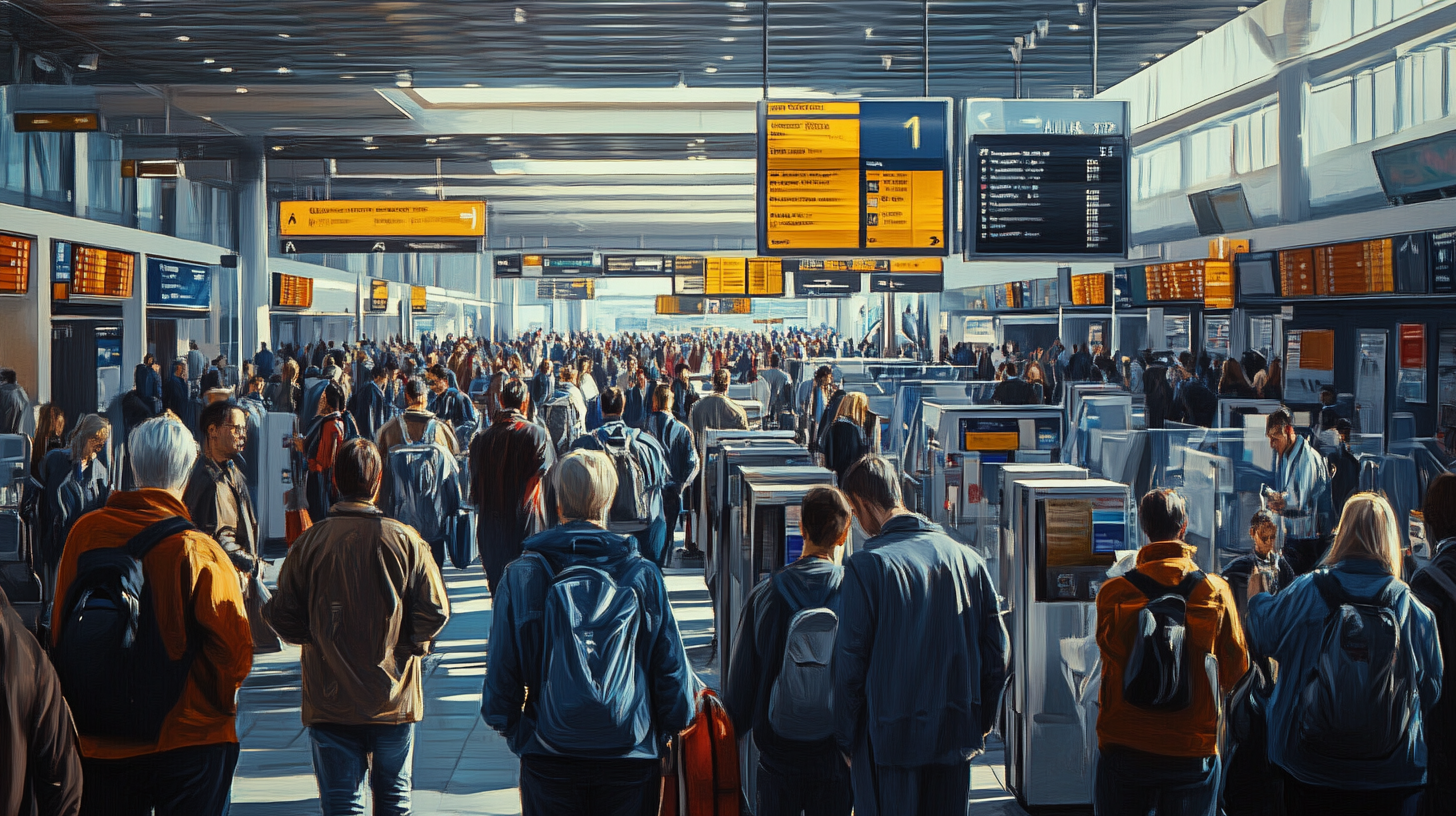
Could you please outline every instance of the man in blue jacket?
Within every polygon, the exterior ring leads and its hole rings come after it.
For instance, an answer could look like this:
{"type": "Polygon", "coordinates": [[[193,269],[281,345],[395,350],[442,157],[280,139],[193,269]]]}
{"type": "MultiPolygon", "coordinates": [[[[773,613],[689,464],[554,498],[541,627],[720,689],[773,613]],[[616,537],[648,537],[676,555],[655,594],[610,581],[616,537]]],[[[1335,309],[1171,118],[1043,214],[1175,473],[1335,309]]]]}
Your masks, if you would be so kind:
{"type": "MultiPolygon", "coordinates": [[[[671,481],[666,452],[656,438],[628,426],[623,420],[625,397],[620,389],[608,388],[599,399],[604,421],[602,426],[576,440],[570,448],[602,451],[611,455],[612,451],[625,449],[641,469],[642,479],[639,492],[644,495],[649,512],[646,519],[611,518],[608,524],[613,531],[631,535],[637,540],[640,552],[655,563],[666,563],[667,528],[662,492],[671,481]]],[[[631,497],[625,497],[616,506],[633,503],[626,500],[640,495],[636,493],[631,497]]],[[[619,485],[618,491],[634,491],[631,485],[619,485]]]]}
{"type": "Polygon", "coordinates": [[[552,471],[561,526],[526,540],[522,557],[508,565],[494,603],[481,711],[486,723],[504,736],[521,761],[520,790],[523,813],[568,816],[585,813],[631,816],[657,813],[661,792],[661,762],[667,742],[690,724],[697,681],[690,667],[660,571],[638,554],[631,539],[605,530],[606,515],[616,491],[616,475],[608,457],[595,451],[572,451],[552,471]]]}
{"type": "Polygon", "coordinates": [[[273,353],[269,350],[266,341],[260,344],[260,350],[254,355],[253,360],[256,372],[265,378],[265,380],[274,374],[274,366],[275,358],[273,353]]]}
{"type": "Polygon", "coordinates": [[[359,430],[360,436],[371,441],[375,440],[377,433],[396,413],[386,396],[391,372],[384,366],[377,366],[372,369],[370,381],[359,386],[355,394],[351,410],[359,430]]]}
{"type": "Polygon", "coordinates": [[[1267,508],[1282,518],[1284,537],[1283,554],[1297,574],[1301,575],[1314,569],[1328,548],[1334,521],[1330,478],[1325,457],[1296,434],[1291,413],[1287,408],[1280,408],[1266,417],[1266,437],[1278,458],[1275,470],[1275,487],[1264,494],[1267,508]]]}
{"type": "Polygon", "coordinates": [[[852,760],[856,812],[859,816],[904,815],[947,816],[967,813],[971,760],[984,750],[984,737],[995,723],[1008,663],[1008,637],[998,611],[997,595],[983,559],[972,550],[948,537],[940,527],[904,508],[896,470],[886,459],[869,455],[847,471],[842,485],[869,540],[846,564],[834,666],[835,737],[841,751],[852,760]]]}
{"type": "MultiPolygon", "coordinates": [[[[831,734],[819,739],[805,739],[803,733],[780,733],[773,723],[778,722],[786,731],[805,730],[805,724],[772,712],[773,696],[783,665],[791,623],[800,611],[824,608],[840,614],[839,598],[844,569],[839,563],[852,521],[852,511],[844,495],[833,486],[810,489],[801,505],[802,556],[755,587],[745,604],[735,638],[724,689],[724,702],[739,736],[751,729],[759,755],[757,774],[757,816],[798,816],[802,811],[815,816],[849,816],[852,803],[849,769],[831,734]]],[[[822,700],[826,708],[833,704],[827,692],[822,700]]]]}
{"type": "Polygon", "coordinates": [[[652,398],[653,412],[644,419],[643,429],[660,443],[667,457],[669,480],[662,490],[662,498],[666,528],[663,548],[659,557],[654,559],[660,567],[665,566],[671,553],[670,543],[682,513],[682,493],[697,475],[700,462],[692,431],[673,415],[674,398],[672,386],[660,382],[654,389],[652,398]]]}

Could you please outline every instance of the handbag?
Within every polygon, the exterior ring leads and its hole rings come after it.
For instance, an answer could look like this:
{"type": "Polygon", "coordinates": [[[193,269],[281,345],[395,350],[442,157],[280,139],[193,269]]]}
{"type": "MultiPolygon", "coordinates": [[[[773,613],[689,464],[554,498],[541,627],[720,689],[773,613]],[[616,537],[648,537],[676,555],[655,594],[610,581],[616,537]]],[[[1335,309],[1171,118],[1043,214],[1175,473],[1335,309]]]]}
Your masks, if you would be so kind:
{"type": "Polygon", "coordinates": [[[282,649],[280,640],[265,617],[264,608],[271,599],[271,594],[256,571],[248,576],[244,597],[246,613],[250,624],[253,642],[253,654],[277,653],[282,649]]]}

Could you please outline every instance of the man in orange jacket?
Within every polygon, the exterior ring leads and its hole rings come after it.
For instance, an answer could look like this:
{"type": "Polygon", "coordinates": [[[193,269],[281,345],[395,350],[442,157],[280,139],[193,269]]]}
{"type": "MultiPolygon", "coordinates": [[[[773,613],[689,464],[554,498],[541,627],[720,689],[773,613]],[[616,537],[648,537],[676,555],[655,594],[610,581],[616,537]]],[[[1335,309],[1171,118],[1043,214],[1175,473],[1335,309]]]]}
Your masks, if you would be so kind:
{"type": "Polygon", "coordinates": [[[1218,706],[1206,666],[1207,655],[1217,657],[1219,699],[1223,699],[1248,669],[1248,655],[1234,599],[1225,580],[1209,574],[1197,580],[1198,568],[1192,559],[1196,550],[1181,540],[1188,526],[1184,500],[1170,488],[1148,492],[1139,503],[1139,515],[1148,543],[1139,550],[1134,578],[1117,577],[1104,584],[1097,596],[1097,641],[1101,650],[1103,671],[1097,727],[1100,750],[1094,799],[1097,816],[1146,816],[1149,812],[1213,816],[1217,802],[1218,758],[1218,706]],[[1125,678],[1150,596],[1134,582],[1143,583],[1160,598],[1177,591],[1181,583],[1186,588],[1184,642],[1189,696],[1185,704],[1150,709],[1127,700],[1125,678]]]}
{"type": "MultiPolygon", "coordinates": [[[[180,659],[188,647],[189,631],[198,650],[179,700],[168,714],[155,744],[79,734],[83,774],[82,815],[139,816],[152,813],[222,816],[240,751],[236,729],[237,694],[252,665],[252,636],[237,571],[219,545],[204,533],[188,530],[162,540],[141,560],[161,635],[171,659],[180,659]]],[[[59,563],[55,598],[66,599],[82,553],[102,548],[121,547],[148,526],[172,516],[190,518],[182,497],[199,450],[192,434],[174,415],[167,414],[140,424],[127,439],[137,491],[112,493],[105,507],[82,517],[72,528],[59,563]]],[[[65,617],[58,602],[51,641],[58,644],[64,636],[65,617]]]]}

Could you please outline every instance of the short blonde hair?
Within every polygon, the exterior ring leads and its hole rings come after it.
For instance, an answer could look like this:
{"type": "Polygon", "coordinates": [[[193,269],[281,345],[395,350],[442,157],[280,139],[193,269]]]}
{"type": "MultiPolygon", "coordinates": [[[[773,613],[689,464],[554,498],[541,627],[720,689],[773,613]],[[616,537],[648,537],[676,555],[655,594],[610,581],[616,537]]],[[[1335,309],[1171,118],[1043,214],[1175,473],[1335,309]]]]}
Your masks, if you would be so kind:
{"type": "Polygon", "coordinates": [[[553,481],[559,513],[563,520],[584,520],[603,524],[618,488],[618,480],[610,458],[600,451],[575,450],[560,459],[553,470],[553,481]]]}
{"type": "Polygon", "coordinates": [[[868,398],[863,392],[848,392],[841,401],[835,418],[848,418],[861,425],[865,422],[868,406],[868,398]]]}
{"type": "Polygon", "coordinates": [[[79,462],[86,456],[86,448],[91,439],[98,437],[105,439],[109,437],[110,431],[110,421],[96,414],[86,414],[81,417],[70,441],[71,457],[73,461],[79,462]]]}
{"type": "Polygon", "coordinates": [[[1402,564],[1401,540],[1395,512],[1384,497],[1370,492],[1361,492],[1350,497],[1344,507],[1332,547],[1321,563],[1330,566],[1351,557],[1381,562],[1389,574],[1400,577],[1402,564]]]}

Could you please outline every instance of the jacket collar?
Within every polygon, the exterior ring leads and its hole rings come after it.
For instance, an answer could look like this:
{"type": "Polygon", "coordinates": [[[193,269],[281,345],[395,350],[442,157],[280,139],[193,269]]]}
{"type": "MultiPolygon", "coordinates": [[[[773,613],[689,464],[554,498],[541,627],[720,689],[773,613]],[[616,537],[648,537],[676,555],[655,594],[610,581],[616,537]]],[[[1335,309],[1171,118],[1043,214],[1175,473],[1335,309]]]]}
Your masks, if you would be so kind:
{"type": "Polygon", "coordinates": [[[107,501],[107,507],[121,510],[154,513],[160,516],[178,516],[191,520],[190,513],[181,500],[164,490],[153,488],[143,488],[133,491],[117,491],[110,494],[107,501]]]}
{"type": "Polygon", "coordinates": [[[1388,574],[1384,565],[1375,560],[1360,558],[1347,558],[1333,565],[1336,570],[1341,572],[1372,575],[1381,575],[1388,574]]]}
{"type": "Polygon", "coordinates": [[[942,528],[920,515],[913,513],[905,513],[894,516],[885,522],[878,535],[871,538],[866,542],[866,549],[874,549],[871,545],[888,537],[923,532],[941,532],[942,528]]]}
{"type": "Polygon", "coordinates": [[[371,517],[384,515],[374,503],[351,501],[346,500],[335,503],[330,509],[330,516],[337,515],[346,515],[371,517]]]}
{"type": "Polygon", "coordinates": [[[511,409],[498,411],[492,418],[493,424],[499,424],[505,422],[515,422],[513,421],[525,422],[526,420],[523,414],[517,410],[511,409]]]}
{"type": "Polygon", "coordinates": [[[1141,566],[1151,561],[1185,559],[1192,560],[1197,551],[1196,547],[1179,540],[1151,542],[1139,549],[1137,557],[1137,564],[1141,566]]]}

